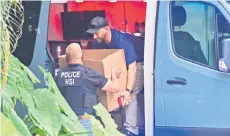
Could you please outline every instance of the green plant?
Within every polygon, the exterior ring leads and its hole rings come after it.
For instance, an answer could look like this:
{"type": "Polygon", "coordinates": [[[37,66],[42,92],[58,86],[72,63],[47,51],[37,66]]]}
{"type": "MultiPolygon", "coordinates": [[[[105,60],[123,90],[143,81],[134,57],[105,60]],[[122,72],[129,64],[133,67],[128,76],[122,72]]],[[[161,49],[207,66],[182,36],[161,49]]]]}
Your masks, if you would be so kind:
{"type": "MultiPolygon", "coordinates": [[[[4,1],[0,1],[0,31],[1,29],[0,38],[0,94],[1,116],[3,120],[0,125],[5,130],[0,132],[2,136],[15,135],[20,136],[30,136],[33,134],[37,134],[41,136],[61,136],[72,135],[82,136],[87,134],[85,130],[81,125],[78,118],[59,91],[51,74],[44,71],[43,67],[39,67],[44,76],[48,86],[47,88],[43,88],[35,89],[33,84],[40,82],[34,74],[16,58],[10,53],[16,49],[18,39],[19,39],[22,31],[23,19],[23,7],[20,0],[12,0],[4,1]],[[15,110],[16,100],[19,100],[26,108],[28,112],[24,119],[21,119],[17,114],[15,110]]],[[[97,113],[97,115],[101,117],[105,126],[104,128],[94,116],[90,115],[93,121],[93,133],[97,136],[118,136],[122,135],[116,129],[116,125],[107,111],[100,103],[94,107],[97,113]]]]}
{"type": "Polygon", "coordinates": [[[6,117],[4,114],[0,113],[1,123],[4,124],[1,128],[2,132],[1,130],[1,135],[8,136],[22,136],[21,133],[18,132],[18,131],[13,124],[12,121],[7,118],[6,117]]]}

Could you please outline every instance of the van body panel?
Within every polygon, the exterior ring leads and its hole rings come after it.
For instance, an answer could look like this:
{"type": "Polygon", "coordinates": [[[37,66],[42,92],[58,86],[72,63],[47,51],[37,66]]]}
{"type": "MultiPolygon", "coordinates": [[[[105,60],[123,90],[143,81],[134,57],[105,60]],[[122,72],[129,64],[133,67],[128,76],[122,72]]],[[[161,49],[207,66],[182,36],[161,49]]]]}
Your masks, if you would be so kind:
{"type": "MultiPolygon", "coordinates": [[[[158,24],[156,51],[156,61],[155,71],[156,69],[155,83],[156,92],[155,99],[155,136],[161,136],[165,135],[170,136],[195,136],[212,135],[225,136],[230,135],[230,98],[230,91],[226,88],[230,88],[230,74],[221,72],[201,65],[190,62],[177,56],[174,51],[171,33],[170,18],[171,15],[170,10],[170,1],[160,2],[160,6],[158,14],[162,18],[158,18],[158,24]],[[183,85],[170,85],[166,81],[177,78],[185,79],[187,84],[183,85]],[[163,114],[159,107],[163,102],[164,114],[163,114]],[[162,98],[162,102],[158,101],[156,97],[162,98]],[[165,124],[162,126],[163,119],[165,119],[165,124]]],[[[227,9],[222,3],[214,1],[203,1],[213,5],[227,18],[230,19],[229,13],[225,10],[227,9]]]]}
{"type": "Polygon", "coordinates": [[[161,67],[162,59],[162,42],[163,42],[161,37],[162,34],[163,24],[161,23],[162,17],[160,14],[161,13],[164,11],[163,7],[163,3],[165,2],[159,2],[158,16],[156,34],[156,44],[155,51],[156,49],[155,56],[155,71],[154,76],[156,80],[155,81],[155,125],[158,126],[165,126],[165,117],[164,106],[165,106],[163,101],[162,92],[162,87],[161,83],[162,75],[163,72],[161,67]]]}

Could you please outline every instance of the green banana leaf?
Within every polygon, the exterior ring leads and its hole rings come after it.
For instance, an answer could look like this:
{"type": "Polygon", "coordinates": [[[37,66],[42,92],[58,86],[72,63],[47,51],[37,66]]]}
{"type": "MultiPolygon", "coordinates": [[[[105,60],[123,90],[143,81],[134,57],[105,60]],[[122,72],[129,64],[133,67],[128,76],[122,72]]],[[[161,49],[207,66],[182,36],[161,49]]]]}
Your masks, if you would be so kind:
{"type": "Polygon", "coordinates": [[[45,130],[43,130],[40,128],[36,126],[32,126],[30,129],[31,134],[37,134],[39,136],[47,136],[47,132],[46,134],[45,130]]]}
{"type": "Polygon", "coordinates": [[[88,133],[87,133],[85,129],[83,129],[80,127],[78,126],[82,126],[80,123],[80,121],[71,121],[66,115],[62,114],[63,128],[63,130],[67,133],[65,133],[66,135],[60,135],[63,136],[67,136],[67,135],[74,136],[87,136],[88,133]]]}
{"type": "Polygon", "coordinates": [[[8,84],[7,83],[4,89],[3,90],[5,91],[2,91],[3,94],[9,97],[9,98],[14,97],[18,98],[19,96],[19,90],[18,90],[10,85],[8,84]]]}
{"type": "Polygon", "coordinates": [[[12,121],[7,118],[2,112],[0,115],[1,122],[0,125],[1,129],[0,134],[2,136],[23,136],[16,128],[12,122],[12,121]]]}
{"type": "MultiPolygon", "coordinates": [[[[99,116],[104,124],[105,126],[105,128],[104,128],[106,133],[104,133],[104,136],[126,136],[124,135],[117,130],[117,126],[114,121],[111,117],[111,116],[101,103],[100,103],[96,105],[95,104],[94,108],[96,112],[97,116],[99,116]]],[[[96,130],[95,129],[94,133],[98,133],[96,132],[102,130],[99,128],[96,129],[95,127],[96,130]]],[[[98,126],[94,126],[96,127],[98,126]]]]}
{"type": "Polygon", "coordinates": [[[11,100],[6,95],[5,97],[2,93],[0,96],[2,101],[2,113],[4,113],[8,119],[10,119],[19,132],[24,136],[31,136],[31,135],[28,128],[21,118],[20,118],[14,110],[13,107],[11,100]]]}
{"type": "MultiPolygon", "coordinates": [[[[22,63],[20,63],[21,68],[23,69],[26,74],[27,72],[27,75],[35,85],[35,83],[40,83],[40,80],[33,74],[31,70],[22,63]]],[[[20,62],[18,59],[16,60],[19,62],[20,62]]]]}
{"type": "Polygon", "coordinates": [[[30,70],[23,70],[21,63],[22,64],[16,57],[15,57],[11,54],[9,58],[9,69],[7,83],[8,84],[15,88],[21,87],[30,92],[34,90],[33,82],[30,81],[33,80],[31,81],[36,81],[33,76],[31,76],[33,74],[28,74],[28,71],[30,70]],[[29,76],[27,75],[31,75],[30,76],[30,78],[28,78],[29,76]],[[29,79],[31,78],[31,80],[29,79]]]}
{"type": "Polygon", "coordinates": [[[108,136],[108,134],[102,125],[99,120],[97,120],[94,116],[90,115],[87,116],[91,116],[90,117],[92,121],[92,130],[95,136],[108,136]]]}
{"type": "Polygon", "coordinates": [[[3,90],[5,91],[2,91],[2,93],[10,98],[14,99],[15,98],[20,100],[23,104],[24,105],[27,107],[34,108],[34,103],[32,98],[29,92],[24,89],[20,87],[16,88],[11,86],[12,85],[6,84],[5,88],[3,90]]]}
{"type": "Polygon", "coordinates": [[[30,109],[35,109],[35,106],[34,101],[32,95],[32,93],[30,93],[26,90],[23,88],[19,87],[18,89],[19,91],[19,93],[18,97],[15,97],[20,100],[23,105],[30,109]]]}
{"type": "Polygon", "coordinates": [[[31,108],[28,109],[28,112],[29,110],[31,116],[33,116],[32,120],[33,119],[35,119],[37,123],[41,124],[37,127],[42,127],[50,136],[54,136],[58,135],[59,130],[60,131],[62,123],[61,116],[61,112],[59,109],[58,105],[54,96],[50,91],[45,88],[43,89],[38,89],[33,92],[32,95],[31,95],[34,101],[35,107],[35,109],[31,108]]]}

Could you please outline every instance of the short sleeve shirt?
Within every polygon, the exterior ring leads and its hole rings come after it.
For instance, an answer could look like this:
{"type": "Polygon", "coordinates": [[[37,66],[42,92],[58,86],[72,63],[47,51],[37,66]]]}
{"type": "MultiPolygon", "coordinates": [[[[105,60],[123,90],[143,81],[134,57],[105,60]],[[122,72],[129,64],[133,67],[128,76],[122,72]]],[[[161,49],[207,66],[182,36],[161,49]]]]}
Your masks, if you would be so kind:
{"type": "Polygon", "coordinates": [[[108,80],[107,78],[102,75],[102,74],[91,69],[89,69],[89,70],[85,76],[85,79],[89,81],[91,83],[96,87],[100,89],[102,89],[106,84],[108,80]]]}
{"type": "MultiPolygon", "coordinates": [[[[133,36],[133,35],[125,33],[123,33],[115,29],[111,29],[112,36],[111,41],[107,46],[105,43],[98,43],[94,42],[92,46],[93,49],[124,49],[125,54],[126,64],[128,66],[132,63],[138,60],[139,56],[143,58],[144,51],[144,47],[143,46],[143,54],[139,53],[137,57],[137,51],[141,49],[141,48],[137,50],[136,49],[135,43],[136,37],[133,36]]],[[[140,46],[140,47],[145,45],[137,45],[140,46]]],[[[144,43],[139,42],[142,44],[144,43]]],[[[142,51],[138,51],[141,52],[142,52],[142,51]]]]}

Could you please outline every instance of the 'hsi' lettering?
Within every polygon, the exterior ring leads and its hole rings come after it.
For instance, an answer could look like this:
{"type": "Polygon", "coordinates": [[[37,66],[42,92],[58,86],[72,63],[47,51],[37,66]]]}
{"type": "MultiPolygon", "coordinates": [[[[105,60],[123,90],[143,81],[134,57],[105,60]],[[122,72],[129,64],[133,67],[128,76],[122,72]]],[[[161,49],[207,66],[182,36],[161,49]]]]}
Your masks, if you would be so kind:
{"type": "Polygon", "coordinates": [[[64,78],[62,77],[67,78],[79,78],[80,76],[80,71],[69,71],[65,72],[62,72],[61,74],[61,78],[64,78]]]}
{"type": "Polygon", "coordinates": [[[75,82],[74,78],[70,78],[72,79],[65,79],[65,85],[74,85],[74,80],[75,82]]]}

